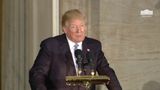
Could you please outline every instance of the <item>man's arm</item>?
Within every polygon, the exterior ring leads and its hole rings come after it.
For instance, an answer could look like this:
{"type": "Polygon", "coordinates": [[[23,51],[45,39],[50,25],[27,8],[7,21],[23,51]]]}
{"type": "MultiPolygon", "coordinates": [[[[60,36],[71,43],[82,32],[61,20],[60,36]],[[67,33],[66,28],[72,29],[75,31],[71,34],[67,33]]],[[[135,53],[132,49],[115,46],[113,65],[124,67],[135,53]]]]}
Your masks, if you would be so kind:
{"type": "Polygon", "coordinates": [[[109,64],[107,60],[104,55],[104,54],[101,49],[101,43],[100,46],[97,56],[98,54],[97,68],[98,73],[101,75],[106,75],[110,77],[110,82],[108,86],[107,84],[107,88],[110,90],[122,90],[122,89],[116,75],[114,71],[110,66],[109,68],[109,64]]]}
{"type": "Polygon", "coordinates": [[[32,90],[47,90],[46,83],[46,77],[48,73],[49,68],[51,60],[51,52],[49,52],[49,51],[45,44],[42,43],[41,46],[41,48],[35,61],[34,64],[29,73],[29,82],[32,90]]]}

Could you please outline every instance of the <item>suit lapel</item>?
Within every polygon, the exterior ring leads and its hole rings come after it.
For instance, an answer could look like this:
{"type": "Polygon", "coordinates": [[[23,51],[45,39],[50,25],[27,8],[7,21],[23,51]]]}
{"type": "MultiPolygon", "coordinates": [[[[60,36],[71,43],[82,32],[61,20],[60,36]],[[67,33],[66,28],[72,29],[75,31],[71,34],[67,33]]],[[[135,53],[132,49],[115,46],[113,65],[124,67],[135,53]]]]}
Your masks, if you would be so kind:
{"type": "Polygon", "coordinates": [[[87,51],[88,48],[89,50],[86,38],[85,39],[82,44],[82,49],[83,55],[84,56],[83,59],[84,57],[83,62],[84,65],[88,63],[88,61],[86,57],[87,51]]]}
{"type": "Polygon", "coordinates": [[[66,64],[66,73],[67,77],[69,75],[76,75],[76,72],[73,60],[71,52],[69,48],[69,45],[66,38],[65,34],[61,35],[64,37],[60,40],[61,42],[60,46],[61,44],[61,49],[60,49],[63,54],[64,56],[65,54],[65,59],[64,60],[66,64]]]}
{"type": "Polygon", "coordinates": [[[92,52],[91,48],[92,50],[91,46],[92,48],[92,44],[90,44],[89,38],[88,40],[86,36],[85,41],[84,39],[82,46],[83,44],[83,52],[84,56],[83,63],[83,68],[84,72],[83,70],[84,75],[91,75],[91,68],[88,60],[87,59],[86,54],[87,56],[88,51],[86,50],[91,50],[92,52]]]}
{"type": "MultiPolygon", "coordinates": [[[[63,54],[64,56],[65,54],[65,58],[64,61],[66,64],[66,76],[75,76],[76,74],[76,72],[73,60],[71,52],[69,48],[69,45],[67,40],[65,34],[63,34],[61,40],[58,41],[62,42],[60,44],[61,48],[60,49],[63,54]]],[[[85,39],[82,43],[82,48],[83,58],[83,62],[82,62],[84,66],[88,64],[88,61],[86,57],[87,51],[87,49],[91,49],[88,47],[90,47],[88,42],[86,37],[85,39]]],[[[85,75],[84,71],[82,74],[83,75],[85,75]]]]}

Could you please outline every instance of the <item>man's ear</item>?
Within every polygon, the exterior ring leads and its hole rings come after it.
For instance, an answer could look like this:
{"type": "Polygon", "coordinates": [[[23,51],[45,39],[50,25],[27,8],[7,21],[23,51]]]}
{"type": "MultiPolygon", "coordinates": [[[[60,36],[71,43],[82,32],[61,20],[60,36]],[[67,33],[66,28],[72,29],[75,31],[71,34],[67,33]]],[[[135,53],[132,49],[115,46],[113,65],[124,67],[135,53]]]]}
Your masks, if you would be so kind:
{"type": "Polygon", "coordinates": [[[65,34],[66,32],[66,27],[62,27],[62,30],[65,34]]]}

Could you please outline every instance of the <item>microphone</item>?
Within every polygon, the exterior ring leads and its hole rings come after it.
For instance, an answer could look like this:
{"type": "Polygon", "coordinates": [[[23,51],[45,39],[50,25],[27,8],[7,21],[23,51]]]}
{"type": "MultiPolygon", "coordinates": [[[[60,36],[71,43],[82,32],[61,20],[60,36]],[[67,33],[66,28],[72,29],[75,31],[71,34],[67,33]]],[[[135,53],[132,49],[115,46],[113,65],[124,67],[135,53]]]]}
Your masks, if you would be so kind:
{"type": "Polygon", "coordinates": [[[75,53],[76,61],[76,62],[78,66],[78,74],[79,76],[82,72],[82,63],[83,55],[81,50],[80,49],[76,49],[74,53],[75,53]]]}
{"type": "Polygon", "coordinates": [[[80,49],[76,49],[75,52],[75,56],[77,59],[77,63],[81,62],[82,64],[82,57],[83,55],[81,50],[80,49]]]}
{"type": "Polygon", "coordinates": [[[90,51],[90,49],[87,49],[87,52],[86,57],[88,61],[90,66],[91,66],[91,76],[92,74],[94,77],[95,74],[94,68],[94,64],[93,60],[94,62],[93,55],[90,51]]]}

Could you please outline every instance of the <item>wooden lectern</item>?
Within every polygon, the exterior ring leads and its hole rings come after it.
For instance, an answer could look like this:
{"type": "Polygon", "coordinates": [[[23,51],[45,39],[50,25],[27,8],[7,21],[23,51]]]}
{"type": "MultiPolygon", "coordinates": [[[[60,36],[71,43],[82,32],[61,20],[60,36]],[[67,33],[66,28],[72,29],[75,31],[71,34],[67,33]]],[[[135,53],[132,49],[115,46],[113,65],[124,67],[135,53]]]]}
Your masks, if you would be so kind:
{"type": "Polygon", "coordinates": [[[78,85],[83,86],[88,90],[90,90],[91,85],[94,84],[96,85],[101,84],[109,84],[109,82],[110,78],[106,76],[95,76],[89,75],[91,76],[86,75],[88,76],[84,75],[86,76],[66,76],[66,84],[70,86],[74,86],[78,85]]]}

